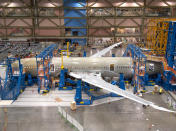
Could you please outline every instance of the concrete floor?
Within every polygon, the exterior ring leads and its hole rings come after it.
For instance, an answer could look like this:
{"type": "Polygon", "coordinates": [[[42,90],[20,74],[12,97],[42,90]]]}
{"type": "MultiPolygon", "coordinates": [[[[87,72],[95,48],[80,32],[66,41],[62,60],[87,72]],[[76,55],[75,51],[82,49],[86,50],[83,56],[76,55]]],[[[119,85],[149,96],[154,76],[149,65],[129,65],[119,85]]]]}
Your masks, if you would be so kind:
{"type": "Polygon", "coordinates": [[[58,114],[57,107],[16,107],[2,108],[1,106],[0,111],[0,131],[74,131],[74,130],[62,117],[58,114]],[[7,112],[7,113],[4,112],[8,111],[7,112]]]}
{"type": "MultiPolygon", "coordinates": [[[[127,99],[123,99],[118,101],[100,105],[94,106],[84,106],[78,108],[75,112],[71,111],[69,107],[65,107],[66,111],[84,126],[85,131],[175,131],[176,127],[175,122],[176,124],[176,117],[174,114],[160,111],[154,109],[150,107],[146,109],[143,108],[142,105],[127,99]]],[[[6,107],[8,108],[0,107],[0,131],[75,131],[72,127],[66,123],[64,119],[58,114],[57,107],[6,107]]],[[[156,94],[155,95],[149,94],[144,94],[143,98],[154,102],[158,105],[168,108],[167,104],[164,103],[163,96],[156,94]]]]}
{"type": "MultiPolygon", "coordinates": [[[[86,131],[175,131],[176,129],[176,116],[175,114],[159,111],[149,107],[146,109],[143,108],[142,105],[127,99],[122,99],[122,100],[114,102],[107,104],[100,105],[92,107],[82,107],[78,108],[76,112],[70,111],[70,109],[69,108],[65,108],[69,114],[70,114],[78,120],[84,127],[86,131]]],[[[165,104],[162,98],[162,96],[158,95],[146,94],[144,97],[145,99],[150,100],[161,106],[168,108],[167,104],[165,104]]]]}
{"type": "MultiPolygon", "coordinates": [[[[50,106],[54,107],[53,106],[57,107],[58,106],[66,106],[70,107],[70,103],[74,101],[74,99],[76,91],[75,89],[73,90],[61,90],[55,89],[50,90],[50,92],[44,95],[38,94],[38,89],[36,85],[35,85],[31,87],[27,87],[24,91],[24,92],[20,94],[17,100],[11,104],[10,104],[5,101],[0,101],[0,106],[3,106],[2,103],[4,103],[4,106],[12,107],[29,107],[50,106]],[[59,100],[59,101],[57,100],[58,98],[59,100]]],[[[110,102],[115,101],[116,101],[124,98],[120,97],[107,97],[109,98],[105,98],[94,101],[92,105],[90,106],[93,106],[110,102]]],[[[108,92],[103,89],[97,92],[92,92],[95,96],[97,95],[101,95],[106,93],[108,92]]],[[[89,99],[88,95],[83,92],[82,91],[82,95],[83,99],[89,99]]]]}

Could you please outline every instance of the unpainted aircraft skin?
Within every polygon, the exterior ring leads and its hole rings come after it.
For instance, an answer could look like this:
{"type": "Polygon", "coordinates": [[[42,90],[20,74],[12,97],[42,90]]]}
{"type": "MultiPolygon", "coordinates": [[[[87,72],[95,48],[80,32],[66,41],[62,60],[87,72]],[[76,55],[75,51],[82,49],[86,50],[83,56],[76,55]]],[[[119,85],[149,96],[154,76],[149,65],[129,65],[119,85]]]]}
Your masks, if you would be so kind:
{"type": "MultiPolygon", "coordinates": [[[[123,73],[126,79],[127,78],[132,78],[134,71],[133,61],[132,58],[128,57],[99,57],[95,58],[87,57],[65,57],[64,56],[63,61],[64,68],[68,69],[71,72],[88,72],[101,73],[102,77],[109,77],[113,78],[114,77],[118,77],[120,73],[123,73]]],[[[34,77],[38,76],[37,75],[37,69],[36,62],[36,58],[24,58],[26,59],[21,59],[21,62],[27,74],[29,73],[34,77]]],[[[61,58],[59,57],[53,57],[50,64],[50,70],[51,76],[58,77],[60,73],[61,67],[61,58]]],[[[153,75],[159,73],[161,73],[162,69],[162,64],[158,62],[147,61],[146,66],[146,71],[149,75],[153,75]]],[[[18,67],[17,61],[16,63],[13,63],[12,66],[13,67],[17,69],[18,67]]]]}

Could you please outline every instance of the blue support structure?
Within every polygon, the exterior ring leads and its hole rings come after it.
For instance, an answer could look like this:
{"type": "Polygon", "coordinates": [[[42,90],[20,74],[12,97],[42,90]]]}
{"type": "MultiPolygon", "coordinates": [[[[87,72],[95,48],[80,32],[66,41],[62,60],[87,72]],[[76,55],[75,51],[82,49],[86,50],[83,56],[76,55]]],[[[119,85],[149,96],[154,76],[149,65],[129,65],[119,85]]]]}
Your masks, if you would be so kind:
{"type": "MultiPolygon", "coordinates": [[[[120,74],[120,78],[118,83],[117,81],[112,81],[111,84],[114,85],[118,85],[119,87],[120,88],[124,90],[125,90],[125,87],[124,76],[121,72],[120,74]]],[[[111,97],[117,97],[120,96],[114,93],[111,93],[111,97]]]]}
{"type": "Polygon", "coordinates": [[[60,78],[59,85],[59,89],[65,87],[65,83],[66,79],[65,81],[66,77],[65,79],[65,73],[68,71],[66,69],[62,69],[60,72],[60,78]]]}
{"type": "Polygon", "coordinates": [[[121,72],[120,77],[119,87],[124,90],[125,90],[125,84],[124,80],[124,76],[121,72]]]}
{"type": "Polygon", "coordinates": [[[32,86],[34,84],[31,74],[28,74],[28,79],[27,84],[28,86],[32,86]]]}
{"type": "Polygon", "coordinates": [[[155,81],[157,85],[161,85],[162,80],[161,75],[162,74],[157,74],[157,77],[155,81]]]}
{"type": "Polygon", "coordinates": [[[175,74],[173,72],[169,71],[164,71],[163,75],[164,77],[161,83],[161,87],[162,85],[163,87],[166,91],[176,91],[176,86],[174,82],[174,84],[171,82],[173,77],[176,78],[175,74]]]}
{"type": "MultiPolygon", "coordinates": [[[[96,96],[91,93],[92,89],[94,91],[96,91],[97,88],[93,87],[90,87],[88,83],[84,82],[82,84],[81,80],[78,80],[77,82],[77,86],[76,91],[75,100],[78,106],[79,105],[87,105],[92,104],[94,100],[102,99],[108,97],[122,97],[116,94],[111,92],[111,93],[104,94],[102,95],[96,96]],[[82,99],[82,91],[83,91],[91,98],[89,99],[82,99]]],[[[118,87],[120,88],[124,90],[125,90],[125,85],[124,78],[123,74],[120,74],[120,79],[119,83],[115,81],[111,81],[113,82],[111,84],[116,85],[120,86],[118,87]]]]}
{"type": "Polygon", "coordinates": [[[50,80],[50,61],[53,56],[53,53],[55,49],[56,45],[54,44],[51,45],[44,49],[44,51],[43,51],[38,55],[36,57],[37,72],[38,84],[38,92],[40,93],[44,93],[49,92],[50,88],[50,82],[49,84],[50,80]]]}
{"type": "Polygon", "coordinates": [[[1,76],[0,78],[0,100],[1,98],[2,91],[2,87],[1,76]]]}
{"type": "Polygon", "coordinates": [[[75,101],[78,103],[80,103],[82,100],[82,95],[81,91],[82,93],[81,80],[78,80],[77,83],[76,93],[75,97],[75,101]]]}
{"type": "Polygon", "coordinates": [[[3,65],[8,68],[6,68],[6,75],[4,81],[1,77],[1,90],[0,88],[1,92],[1,99],[4,100],[16,100],[19,95],[25,88],[25,73],[23,73],[23,67],[21,63],[19,58],[7,58],[6,62],[3,65]],[[17,61],[18,63],[18,68],[16,69],[12,68],[12,63],[14,62],[17,61]]]}
{"type": "Polygon", "coordinates": [[[77,80],[77,85],[76,89],[75,100],[77,105],[88,105],[92,104],[92,102],[91,97],[89,101],[89,99],[82,99],[82,81],[81,80],[77,80]]]}
{"type": "Polygon", "coordinates": [[[169,24],[168,37],[166,51],[166,57],[168,65],[172,68],[176,70],[175,67],[176,69],[176,60],[174,58],[176,55],[176,22],[174,22],[170,21],[169,24]]]}
{"type": "MultiPolygon", "coordinates": [[[[110,97],[120,97],[120,96],[114,93],[110,93],[98,96],[94,96],[91,92],[92,91],[98,91],[99,88],[95,87],[90,87],[88,83],[84,82],[83,82],[80,80],[74,81],[69,78],[66,78],[66,73],[68,72],[67,69],[62,69],[60,74],[59,89],[60,90],[70,90],[74,88],[73,86],[67,86],[66,83],[69,83],[73,85],[76,85],[76,89],[75,100],[77,105],[88,105],[92,104],[94,100],[103,99],[101,98],[110,97]],[[82,91],[83,91],[91,98],[89,99],[82,99],[82,91]]],[[[114,85],[118,85],[121,89],[125,90],[125,85],[124,78],[123,74],[120,74],[120,82],[118,83],[115,81],[111,83],[114,85]]]]}
{"type": "Polygon", "coordinates": [[[112,54],[112,57],[115,57],[115,54],[112,54]]]}
{"type": "Polygon", "coordinates": [[[59,88],[57,89],[62,90],[71,90],[74,88],[71,86],[67,86],[66,83],[67,82],[71,84],[75,84],[75,82],[68,78],[66,78],[66,73],[69,71],[66,69],[62,69],[60,73],[60,75],[59,88]]]}
{"type": "MultiPolygon", "coordinates": [[[[83,91],[92,99],[88,100],[86,100],[90,102],[90,104],[92,104],[94,100],[102,99],[108,97],[122,97],[116,94],[111,92],[111,93],[104,94],[102,95],[96,96],[91,93],[91,91],[96,91],[96,88],[92,87],[89,86],[89,84],[84,82],[83,87],[83,91]]],[[[117,85],[118,83],[115,81],[112,82],[113,85],[117,85]]],[[[81,93],[80,91],[79,93],[81,93]]]]}
{"type": "Polygon", "coordinates": [[[87,53],[86,55],[86,51],[83,52],[83,57],[86,57],[87,53]]]}
{"type": "Polygon", "coordinates": [[[167,91],[172,91],[173,88],[171,88],[171,83],[170,82],[172,78],[172,73],[169,71],[165,71],[164,74],[165,78],[166,78],[163,84],[164,89],[167,91]]]}
{"type": "MultiPolygon", "coordinates": [[[[166,91],[176,91],[175,78],[176,80],[176,59],[175,61],[176,55],[176,22],[174,21],[167,21],[169,24],[169,29],[167,30],[168,34],[167,44],[165,57],[167,61],[168,66],[167,68],[163,68],[165,69],[163,75],[163,79],[161,83],[161,84],[166,91]]],[[[163,65],[164,67],[164,62],[163,65]]]]}
{"type": "Polygon", "coordinates": [[[137,90],[145,87],[141,87],[148,82],[145,81],[148,81],[144,78],[146,78],[146,61],[147,57],[145,56],[140,48],[132,44],[128,44],[128,45],[124,54],[123,55],[124,57],[129,56],[133,58],[134,64],[133,69],[134,67],[134,93],[136,93],[139,91],[137,90]]]}
{"type": "Polygon", "coordinates": [[[87,23],[86,14],[86,0],[81,0],[77,1],[73,0],[63,0],[63,6],[66,7],[72,7],[70,8],[65,8],[64,11],[64,17],[67,17],[64,20],[64,24],[67,30],[66,29],[66,34],[68,34],[75,37],[77,36],[79,38],[76,38],[70,39],[72,44],[75,42],[77,43],[78,41],[79,45],[85,45],[87,41],[86,37],[87,35],[87,31],[86,27],[87,23]],[[76,18],[74,20],[73,16],[74,17],[76,18]],[[71,17],[73,18],[69,18],[70,17],[71,17]],[[75,8],[72,8],[73,7],[75,8]],[[82,18],[79,18],[80,17],[82,18]],[[70,33],[72,34],[69,34],[70,33]],[[81,37],[83,38],[80,38],[81,37]]]}

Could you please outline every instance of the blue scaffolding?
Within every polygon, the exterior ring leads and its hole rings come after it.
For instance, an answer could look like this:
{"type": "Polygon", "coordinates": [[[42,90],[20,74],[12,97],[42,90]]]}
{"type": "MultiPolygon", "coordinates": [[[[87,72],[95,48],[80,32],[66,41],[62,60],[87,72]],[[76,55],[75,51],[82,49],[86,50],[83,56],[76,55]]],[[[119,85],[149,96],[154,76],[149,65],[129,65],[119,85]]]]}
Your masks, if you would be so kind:
{"type": "Polygon", "coordinates": [[[129,58],[129,56],[132,57],[133,61],[134,65],[133,63],[134,75],[134,93],[136,93],[139,91],[137,90],[143,88],[144,91],[145,89],[145,85],[147,82],[146,75],[147,77],[146,70],[146,62],[147,58],[143,53],[141,49],[133,44],[128,44],[128,47],[127,45],[126,51],[125,51],[123,56],[126,57],[128,56],[129,58]]]}
{"type": "Polygon", "coordinates": [[[6,70],[6,72],[5,79],[0,78],[0,83],[1,99],[4,100],[16,100],[19,95],[25,88],[25,73],[23,73],[23,67],[20,61],[20,58],[7,58],[5,62],[1,63],[1,64],[6,70]],[[16,68],[12,67],[12,65],[15,61],[18,65],[18,67],[16,68]]]}
{"type": "Polygon", "coordinates": [[[50,88],[50,61],[53,56],[53,53],[55,49],[56,45],[57,44],[53,44],[44,49],[44,51],[43,51],[38,55],[36,57],[37,72],[38,84],[38,92],[41,93],[45,93],[49,92],[50,88]]]}
{"type": "MultiPolygon", "coordinates": [[[[77,105],[88,105],[92,104],[94,100],[103,99],[103,98],[112,97],[122,97],[118,95],[114,93],[112,93],[112,92],[100,95],[95,95],[90,91],[97,91],[101,89],[93,86],[90,86],[88,83],[84,82],[81,81],[83,80],[78,79],[77,82],[76,90],[75,99],[77,105]],[[89,97],[89,99],[83,99],[82,96],[82,91],[84,91],[89,97]]],[[[120,88],[124,90],[125,90],[125,87],[124,78],[123,74],[120,74],[120,79],[119,83],[115,81],[114,81],[110,84],[114,85],[118,85],[119,87],[120,88]]]]}
{"type": "MultiPolygon", "coordinates": [[[[163,80],[161,84],[166,91],[176,91],[176,83],[175,85],[176,79],[176,59],[175,61],[176,53],[176,22],[172,21],[167,21],[169,24],[169,29],[165,31],[169,32],[168,33],[168,37],[167,42],[166,52],[165,56],[167,63],[165,63],[167,67],[164,67],[165,70],[164,69],[163,76],[163,80]]],[[[163,65],[164,66],[164,62],[163,65]]]]}
{"type": "Polygon", "coordinates": [[[172,68],[176,70],[176,60],[174,58],[176,55],[176,22],[174,22],[170,21],[169,24],[168,37],[166,50],[166,54],[165,56],[167,60],[168,65],[172,68]]]}

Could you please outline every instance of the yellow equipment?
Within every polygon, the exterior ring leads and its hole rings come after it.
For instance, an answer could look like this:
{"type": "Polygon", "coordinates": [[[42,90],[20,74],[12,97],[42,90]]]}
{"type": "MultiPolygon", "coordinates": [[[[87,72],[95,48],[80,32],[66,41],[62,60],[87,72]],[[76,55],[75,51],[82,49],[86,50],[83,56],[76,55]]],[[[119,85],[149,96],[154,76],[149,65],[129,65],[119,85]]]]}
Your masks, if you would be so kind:
{"type": "Polygon", "coordinates": [[[67,50],[61,50],[61,69],[64,69],[63,60],[63,52],[67,52],[67,57],[69,57],[69,54],[72,52],[69,52],[69,42],[67,42],[67,50]]]}
{"type": "Polygon", "coordinates": [[[161,87],[159,90],[159,94],[162,94],[163,93],[163,89],[161,87]]]}

